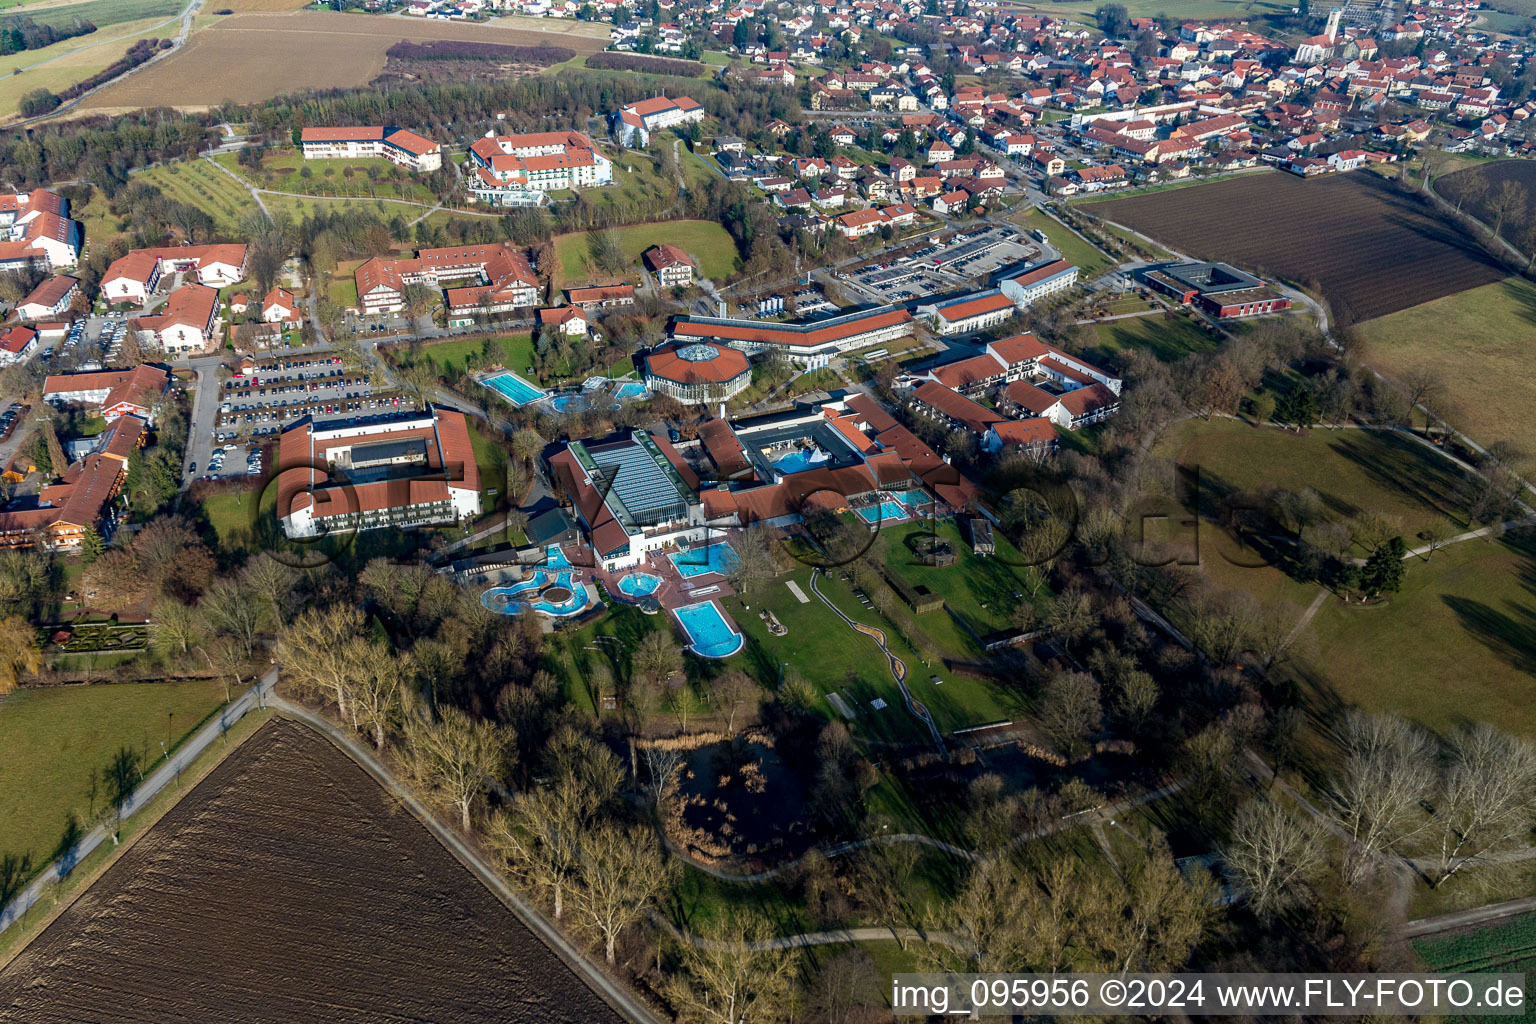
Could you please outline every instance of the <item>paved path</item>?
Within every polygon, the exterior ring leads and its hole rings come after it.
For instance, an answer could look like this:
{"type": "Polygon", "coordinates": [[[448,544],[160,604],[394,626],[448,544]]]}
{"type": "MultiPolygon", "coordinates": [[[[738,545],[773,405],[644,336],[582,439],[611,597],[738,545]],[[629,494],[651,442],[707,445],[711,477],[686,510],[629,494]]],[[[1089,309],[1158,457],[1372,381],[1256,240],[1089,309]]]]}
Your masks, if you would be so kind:
{"type": "MultiPolygon", "coordinates": [[[[126,821],[164,790],[179,780],[180,774],[233,724],[254,708],[263,706],[271,701],[271,689],[277,678],[277,669],[273,668],[245,693],[231,703],[212,721],[147,776],[125,803],[122,817],[126,821]]],[[[69,856],[54,861],[6,907],[0,909],[0,932],[5,929],[40,900],[48,889],[68,875],[76,864],[113,836],[105,824],[92,829],[83,837],[69,856]]]]}
{"type": "MultiPolygon", "coordinates": [[[[966,944],[952,934],[944,932],[926,932],[908,927],[874,926],[805,933],[749,943],[746,948],[754,952],[795,949],[826,945],[839,945],[865,941],[897,941],[904,945],[908,942],[915,941],[957,949],[967,949],[966,944]]],[[[734,948],[730,944],[703,938],[681,931],[670,921],[657,914],[652,914],[652,921],[666,931],[675,939],[703,949],[734,948]]]]}
{"type": "Polygon", "coordinates": [[[1407,939],[1462,928],[1495,922],[1536,911],[1536,897],[1525,897],[1508,901],[1444,914],[1408,922],[1403,933],[1407,939]]]}
{"type": "Polygon", "coordinates": [[[874,641],[887,658],[889,669],[901,692],[907,710],[926,725],[941,753],[947,752],[942,737],[925,705],[912,696],[905,682],[907,666],[889,650],[884,632],[879,629],[854,620],[837,608],[820,590],[816,583],[822,571],[818,569],[812,572],[810,583],[811,589],[821,601],[851,628],[874,641]]]}
{"type": "Polygon", "coordinates": [[[657,1017],[628,990],[599,969],[538,911],[524,900],[485,860],[478,851],[440,821],[374,757],[373,752],[327,719],[301,706],[274,695],[268,703],[284,715],[305,723],[327,737],[366,771],[392,796],[429,829],[437,840],[515,913],[525,926],[562,958],[589,986],[627,1018],[639,1024],[661,1024],[657,1017]]]}

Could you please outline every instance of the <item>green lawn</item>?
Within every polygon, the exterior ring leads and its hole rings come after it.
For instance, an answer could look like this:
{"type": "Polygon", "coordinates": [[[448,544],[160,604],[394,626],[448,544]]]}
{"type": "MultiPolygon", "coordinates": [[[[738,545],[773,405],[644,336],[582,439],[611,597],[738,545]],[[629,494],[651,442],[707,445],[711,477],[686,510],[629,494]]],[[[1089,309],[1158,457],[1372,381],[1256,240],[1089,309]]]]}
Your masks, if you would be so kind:
{"type": "Polygon", "coordinates": [[[487,490],[506,491],[508,453],[499,443],[483,433],[478,420],[471,418],[469,431],[471,444],[480,476],[482,497],[482,510],[488,511],[494,508],[496,497],[486,494],[487,490]]]}
{"type": "Polygon", "coordinates": [[[221,549],[227,552],[244,551],[253,541],[252,528],[253,521],[252,502],[259,500],[271,510],[275,510],[276,493],[270,488],[262,493],[252,490],[213,494],[203,500],[202,509],[221,549]]]}
{"type": "Polygon", "coordinates": [[[153,184],[170,197],[197,207],[207,213],[221,230],[232,231],[238,229],[241,220],[257,208],[249,191],[218,169],[199,159],[165,164],[135,173],[134,178],[153,184]]]}
{"type": "Polygon", "coordinates": [[[1536,284],[1515,277],[1448,296],[1357,325],[1355,330],[1365,341],[1364,358],[1372,367],[1389,376],[1399,376],[1415,371],[1431,371],[1442,381],[1440,394],[1432,395],[1427,403],[1455,426],[1483,444],[1529,436],[1529,410],[1536,401],[1536,380],[1529,371],[1531,351],[1536,350],[1536,284]]]}
{"type": "MultiPolygon", "coordinates": [[[[799,568],[749,594],[722,601],[746,637],[748,646],[734,661],[768,687],[776,686],[782,664],[794,669],[823,695],[836,690],[858,708],[861,715],[849,726],[860,739],[877,742],[925,743],[927,731],[901,707],[900,693],[873,640],[857,635],[831,613],[810,590],[810,568],[799,568]],[[770,609],[789,632],[783,637],[773,637],[758,613],[770,609]],[[801,604],[785,584],[792,579],[810,600],[801,604]],[[878,697],[888,704],[883,710],[872,710],[869,703],[878,697]]],[[[908,666],[908,684],[914,695],[925,702],[943,731],[1016,717],[1020,709],[1014,695],[953,673],[939,665],[923,665],[890,622],[884,621],[878,611],[862,607],[846,583],[824,574],[817,585],[850,618],[885,629],[890,647],[908,666]],[[935,685],[928,678],[937,674],[943,682],[935,685]]],[[[828,719],[843,720],[829,702],[817,709],[828,719]]],[[[927,631],[929,615],[920,623],[927,631]]]]}
{"type": "Polygon", "coordinates": [[[526,333],[493,339],[465,339],[422,346],[415,354],[403,349],[396,351],[396,357],[402,366],[411,366],[418,360],[425,360],[445,374],[451,371],[471,372],[496,364],[505,366],[520,374],[525,374],[535,357],[531,334],[526,333]]]}
{"type": "MultiPolygon", "coordinates": [[[[685,220],[662,223],[641,224],[613,229],[633,276],[637,273],[640,253],[658,243],[668,243],[680,247],[695,260],[699,275],[714,280],[722,280],[735,271],[737,255],[734,243],[723,227],[714,222],[685,220]]],[[[607,276],[600,270],[589,271],[587,267],[588,252],[587,233],[573,233],[555,237],[554,243],[562,280],[566,285],[607,276]]]]}
{"type": "Polygon", "coordinates": [[[1309,626],[1316,639],[1316,655],[1299,663],[1296,672],[1324,704],[1339,699],[1375,710],[1397,710],[1439,731],[1467,721],[1484,721],[1536,739],[1536,706],[1531,699],[1532,680],[1536,677],[1536,535],[1527,527],[1495,542],[1472,540],[1440,550],[1428,561],[1410,559],[1403,589],[1386,603],[1370,608],[1328,600],[1309,626]]]}
{"type": "MultiPolygon", "coordinates": [[[[162,757],[160,744],[170,731],[171,740],[178,744],[223,703],[225,685],[217,680],[167,683],[98,685],[18,690],[0,702],[0,820],[6,823],[0,838],[0,853],[30,853],[36,868],[51,859],[68,811],[74,810],[83,822],[90,812],[88,793],[90,769],[102,768],[119,747],[129,746],[140,755],[146,770],[162,757]]],[[[101,811],[105,799],[98,797],[95,810],[101,811]]]]}
{"type": "Polygon", "coordinates": [[[1115,266],[1114,259],[1075,233],[1068,227],[1035,206],[1022,214],[1008,218],[1014,223],[1027,230],[1041,230],[1048,236],[1051,245],[1057,248],[1063,257],[1079,268],[1079,281],[1087,282],[1115,266]]]}
{"type": "Polygon", "coordinates": [[[1095,351],[1084,353],[1087,359],[1102,358],[1108,360],[1132,349],[1147,349],[1163,361],[1172,362],[1192,353],[1213,351],[1220,346],[1221,338],[1212,334],[1188,315],[1176,314],[1172,316],[1154,314],[1102,323],[1092,326],[1098,340],[1095,351]]]}
{"type": "MultiPolygon", "coordinates": [[[[954,520],[935,523],[920,522],[887,528],[880,532],[886,568],[899,575],[912,587],[922,586],[944,597],[947,609],[980,636],[1009,628],[1016,593],[1025,594],[1029,588],[1022,556],[1002,535],[993,535],[998,553],[996,557],[975,556],[954,520]],[[935,534],[954,550],[958,557],[956,564],[949,567],[922,565],[908,545],[908,539],[935,534]]],[[[924,615],[922,622],[948,616],[943,611],[924,615]]],[[[965,649],[948,652],[957,655],[971,652],[969,643],[965,649]]]]}
{"type": "Polygon", "coordinates": [[[408,172],[396,179],[397,166],[383,157],[327,160],[306,160],[295,150],[285,149],[266,152],[259,170],[240,165],[236,154],[218,154],[215,159],[242,178],[259,187],[279,191],[320,195],[397,199],[434,204],[435,196],[416,176],[408,172]]]}

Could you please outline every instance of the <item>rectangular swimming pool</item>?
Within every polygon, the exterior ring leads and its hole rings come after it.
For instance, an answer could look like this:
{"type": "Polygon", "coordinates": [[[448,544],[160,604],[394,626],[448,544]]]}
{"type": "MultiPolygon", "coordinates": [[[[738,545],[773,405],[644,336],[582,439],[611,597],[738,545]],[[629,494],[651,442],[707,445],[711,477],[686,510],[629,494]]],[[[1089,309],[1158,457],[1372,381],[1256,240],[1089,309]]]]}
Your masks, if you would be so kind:
{"type": "Polygon", "coordinates": [[[856,509],[858,516],[870,525],[883,524],[888,524],[906,519],[909,515],[908,510],[898,502],[891,500],[881,501],[880,506],[867,506],[856,509]]]}
{"type": "Polygon", "coordinates": [[[687,580],[714,573],[727,576],[737,568],[738,560],[734,551],[723,541],[718,541],[680,553],[670,554],[668,558],[681,576],[687,580]]]}
{"type": "Polygon", "coordinates": [[[505,372],[481,380],[481,384],[496,392],[511,404],[520,407],[533,403],[545,397],[545,391],[535,387],[513,373],[505,372]]]}
{"type": "Polygon", "coordinates": [[[717,605],[712,600],[700,603],[678,607],[673,613],[690,642],[690,649],[703,658],[725,658],[738,652],[743,645],[743,637],[732,628],[717,605]]]}

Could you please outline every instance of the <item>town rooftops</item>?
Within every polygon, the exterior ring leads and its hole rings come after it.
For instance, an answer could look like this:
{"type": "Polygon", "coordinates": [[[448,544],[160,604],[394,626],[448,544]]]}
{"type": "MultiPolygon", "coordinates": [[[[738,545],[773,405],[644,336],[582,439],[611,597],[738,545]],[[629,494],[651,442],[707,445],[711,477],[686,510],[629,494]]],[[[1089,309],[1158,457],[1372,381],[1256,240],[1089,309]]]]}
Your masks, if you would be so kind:
{"type": "Polygon", "coordinates": [[[685,265],[692,266],[692,262],[684,251],[670,244],[660,243],[645,251],[643,257],[648,267],[655,273],[665,268],[677,265],[685,265]]]}
{"type": "Polygon", "coordinates": [[[56,306],[79,283],[76,278],[65,276],[54,276],[44,280],[23,299],[20,305],[39,305],[49,308],[56,306]]]}
{"type": "Polygon", "coordinates": [[[46,377],[43,388],[43,398],[68,402],[82,400],[85,395],[104,392],[106,396],[99,402],[104,410],[123,403],[148,411],[169,387],[169,377],[166,371],[154,366],[142,365],[133,368],[50,375],[46,377]]]}

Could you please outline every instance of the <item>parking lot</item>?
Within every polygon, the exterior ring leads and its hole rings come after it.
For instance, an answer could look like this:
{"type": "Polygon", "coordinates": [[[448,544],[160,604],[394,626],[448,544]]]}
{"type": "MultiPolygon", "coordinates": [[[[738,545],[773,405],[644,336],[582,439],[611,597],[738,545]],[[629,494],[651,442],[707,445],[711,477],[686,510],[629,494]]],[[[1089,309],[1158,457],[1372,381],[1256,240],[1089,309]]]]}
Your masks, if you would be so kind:
{"type": "Polygon", "coordinates": [[[247,372],[237,373],[222,383],[218,415],[214,425],[214,442],[227,444],[243,435],[258,437],[277,434],[286,425],[306,416],[331,420],[356,419],[413,407],[413,403],[392,390],[375,389],[371,372],[347,366],[341,356],[321,356],[263,361],[247,372]]]}
{"type": "Polygon", "coordinates": [[[900,303],[972,287],[989,281],[991,277],[1004,268],[1036,259],[1042,254],[1041,247],[1010,228],[987,226],[979,230],[955,235],[946,242],[933,243],[888,262],[875,264],[840,276],[884,302],[900,303]]]}

